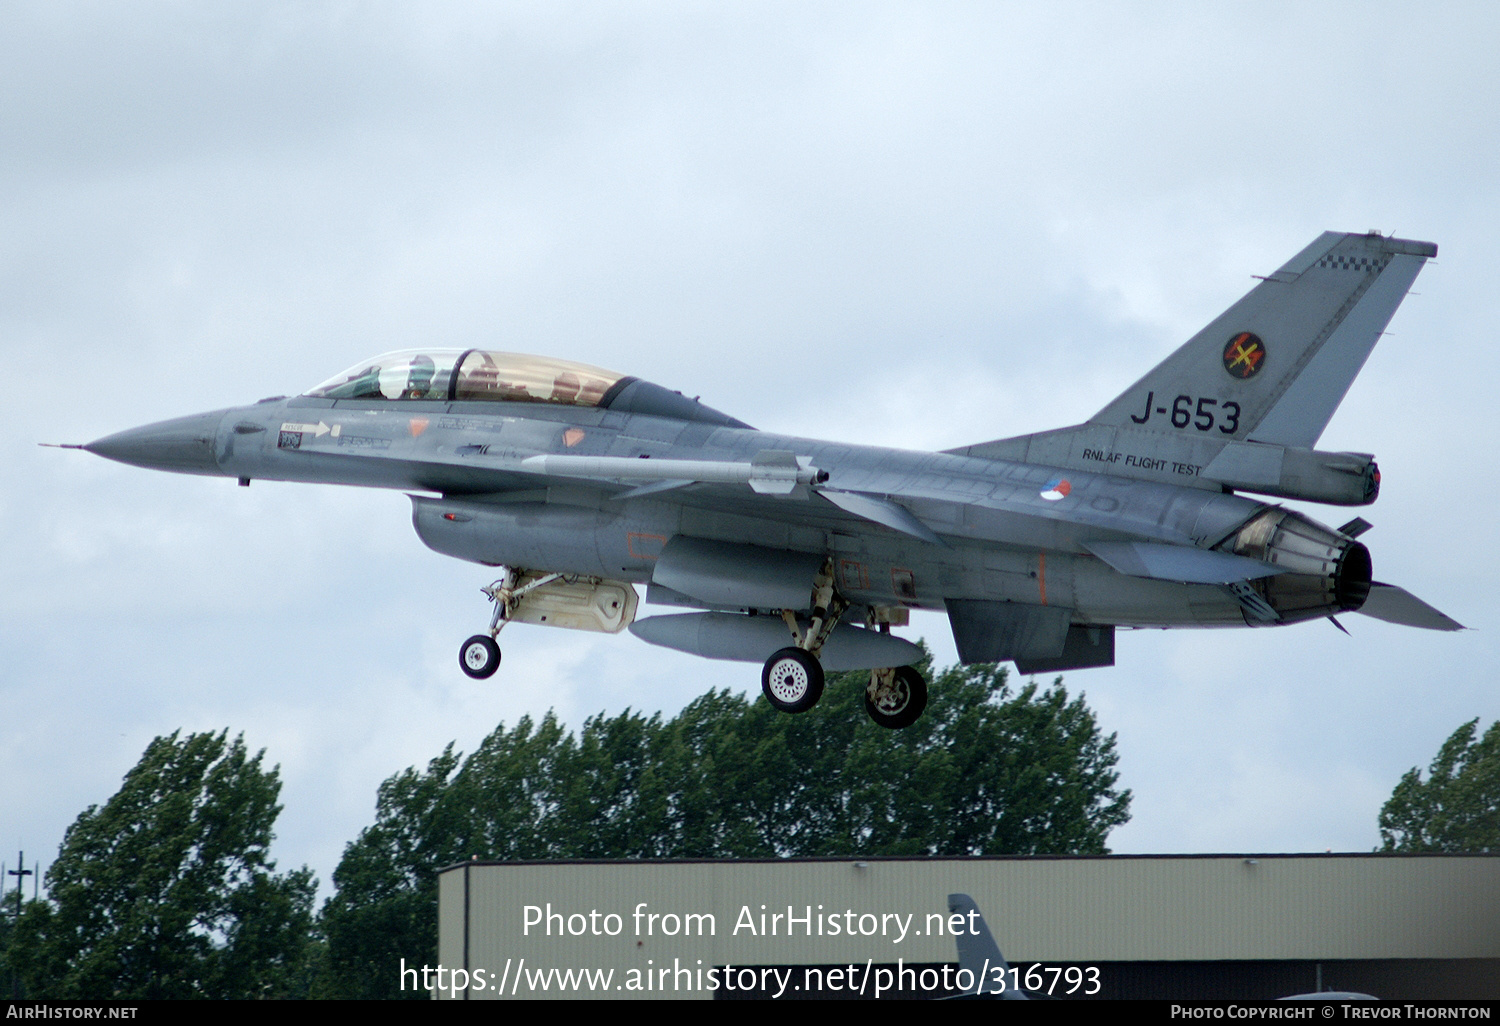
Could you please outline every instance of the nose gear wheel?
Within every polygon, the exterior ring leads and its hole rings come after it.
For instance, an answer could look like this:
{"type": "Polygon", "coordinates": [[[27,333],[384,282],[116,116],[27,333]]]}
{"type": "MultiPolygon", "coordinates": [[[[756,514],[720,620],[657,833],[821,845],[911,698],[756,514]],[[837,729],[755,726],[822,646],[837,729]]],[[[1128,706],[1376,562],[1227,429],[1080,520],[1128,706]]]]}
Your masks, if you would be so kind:
{"type": "Polygon", "coordinates": [[[519,601],[527,592],[561,578],[562,574],[548,574],[521,586],[522,571],[506,566],[502,577],[480,591],[495,605],[488,634],[471,635],[460,647],[459,664],[465,674],[476,679],[486,679],[495,673],[501,661],[501,652],[495,640],[499,632],[509,620],[519,601]]]}
{"type": "Polygon", "coordinates": [[[501,653],[495,641],[487,635],[475,635],[466,640],[460,649],[459,662],[465,674],[476,679],[484,679],[494,675],[501,661],[501,653]]]}

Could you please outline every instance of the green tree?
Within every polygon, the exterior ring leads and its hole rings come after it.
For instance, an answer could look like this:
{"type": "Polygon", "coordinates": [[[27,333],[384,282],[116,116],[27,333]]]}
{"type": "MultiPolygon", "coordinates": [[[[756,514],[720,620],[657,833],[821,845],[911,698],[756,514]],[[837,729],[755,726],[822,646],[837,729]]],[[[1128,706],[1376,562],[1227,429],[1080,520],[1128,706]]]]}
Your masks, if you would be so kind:
{"type": "Polygon", "coordinates": [[[1382,850],[1409,852],[1500,852],[1500,720],[1490,726],[1481,738],[1476,738],[1478,718],[1459,727],[1444,743],[1429,768],[1426,782],[1416,766],[1405,773],[1379,815],[1382,850]]]}
{"type": "Polygon", "coordinates": [[[862,702],[867,673],[832,674],[820,704],[795,717],[726,690],[703,694],[668,721],[634,712],[590,717],[576,734],[565,731],[550,712],[538,725],[526,717],[510,730],[502,724],[465,760],[448,748],[422,772],[409,768],[381,785],[374,824],[349,845],[333,878],[338,889],[321,916],[329,942],[328,994],[343,997],[426,997],[398,990],[397,966],[436,963],[436,870],[467,859],[508,860],[563,858],[688,858],[1035,853],[1103,853],[1108,832],[1128,819],[1129,791],[1117,791],[1115,738],[1101,736],[1092,711],[1061,686],[1010,688],[1003,668],[974,666],[950,668],[932,681],[927,715],[903,731],[884,730],[867,720],[862,702]]]}
{"type": "Polygon", "coordinates": [[[226,732],[155,738],[114,796],[103,807],[91,806],[72,824],[46,877],[48,899],[29,905],[18,926],[14,958],[31,996],[72,999],[235,998],[291,996],[307,983],[304,970],[310,939],[315,882],[308,868],[277,876],[268,855],[280,787],[278,769],[262,769],[263,752],[249,757],[241,736],[229,742],[226,732]]]}
{"type": "Polygon", "coordinates": [[[426,867],[459,861],[464,825],[448,818],[453,804],[441,802],[458,761],[451,744],[420,774],[412,767],[386,780],[378,789],[376,822],[349,845],[332,877],[338,892],[325,903],[320,919],[328,941],[327,970],[314,996],[336,998],[396,996],[396,975],[401,957],[435,963],[435,946],[412,945],[409,939],[435,930],[436,885],[426,867]]]}
{"type": "Polygon", "coordinates": [[[742,857],[1103,853],[1108,831],[1128,820],[1129,792],[1117,792],[1115,738],[1100,736],[1095,718],[1081,697],[1070,701],[1059,680],[1043,691],[1034,682],[1013,690],[1002,667],[980,665],[950,668],[932,679],[928,711],[912,726],[896,732],[879,728],[867,720],[862,703],[866,673],[833,674],[822,702],[807,713],[791,717],[727,692],[710,693],[690,704],[670,725],[682,752],[668,778],[684,781],[671,827],[677,832],[669,855],[676,857],[742,857]]]}

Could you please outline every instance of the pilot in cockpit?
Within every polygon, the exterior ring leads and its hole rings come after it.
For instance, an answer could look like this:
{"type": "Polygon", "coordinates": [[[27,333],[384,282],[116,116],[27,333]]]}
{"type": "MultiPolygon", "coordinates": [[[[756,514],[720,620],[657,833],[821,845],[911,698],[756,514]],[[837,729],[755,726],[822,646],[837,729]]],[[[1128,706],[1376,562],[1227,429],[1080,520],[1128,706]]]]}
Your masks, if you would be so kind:
{"type": "Polygon", "coordinates": [[[409,366],[407,383],[400,396],[403,399],[427,399],[446,398],[437,394],[432,384],[436,371],[433,359],[423,353],[412,357],[409,366]]]}
{"type": "Polygon", "coordinates": [[[548,401],[558,403],[571,404],[575,402],[580,390],[580,382],[578,376],[570,371],[564,371],[556,376],[552,392],[548,401]]]}

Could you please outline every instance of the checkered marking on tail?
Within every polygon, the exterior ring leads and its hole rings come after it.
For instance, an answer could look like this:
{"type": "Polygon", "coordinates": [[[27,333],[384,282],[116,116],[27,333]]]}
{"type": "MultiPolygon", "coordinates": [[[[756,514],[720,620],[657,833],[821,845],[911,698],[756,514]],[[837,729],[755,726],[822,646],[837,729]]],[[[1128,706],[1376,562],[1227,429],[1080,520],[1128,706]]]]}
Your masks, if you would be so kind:
{"type": "Polygon", "coordinates": [[[1353,270],[1360,271],[1381,270],[1389,263],[1389,256],[1377,258],[1329,255],[1318,261],[1317,266],[1342,270],[1353,270]]]}

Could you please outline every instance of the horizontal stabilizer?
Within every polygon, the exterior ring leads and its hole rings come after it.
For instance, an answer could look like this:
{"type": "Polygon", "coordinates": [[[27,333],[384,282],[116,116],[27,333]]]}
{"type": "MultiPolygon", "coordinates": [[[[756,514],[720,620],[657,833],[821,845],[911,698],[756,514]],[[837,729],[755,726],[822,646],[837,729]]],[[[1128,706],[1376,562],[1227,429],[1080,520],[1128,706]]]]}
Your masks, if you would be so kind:
{"type": "Polygon", "coordinates": [[[1465,630],[1464,626],[1401,588],[1375,581],[1367,599],[1358,612],[1389,623],[1426,629],[1448,631],[1465,630]]]}
{"type": "Polygon", "coordinates": [[[1128,576],[1187,583],[1224,585],[1273,575],[1282,571],[1268,563],[1227,553],[1176,545],[1142,542],[1084,542],[1085,548],[1118,572],[1128,576]]]}
{"type": "Polygon", "coordinates": [[[872,496],[824,488],[819,491],[821,495],[837,506],[864,519],[877,523],[931,544],[944,545],[936,534],[906,509],[892,502],[872,496]]]}

